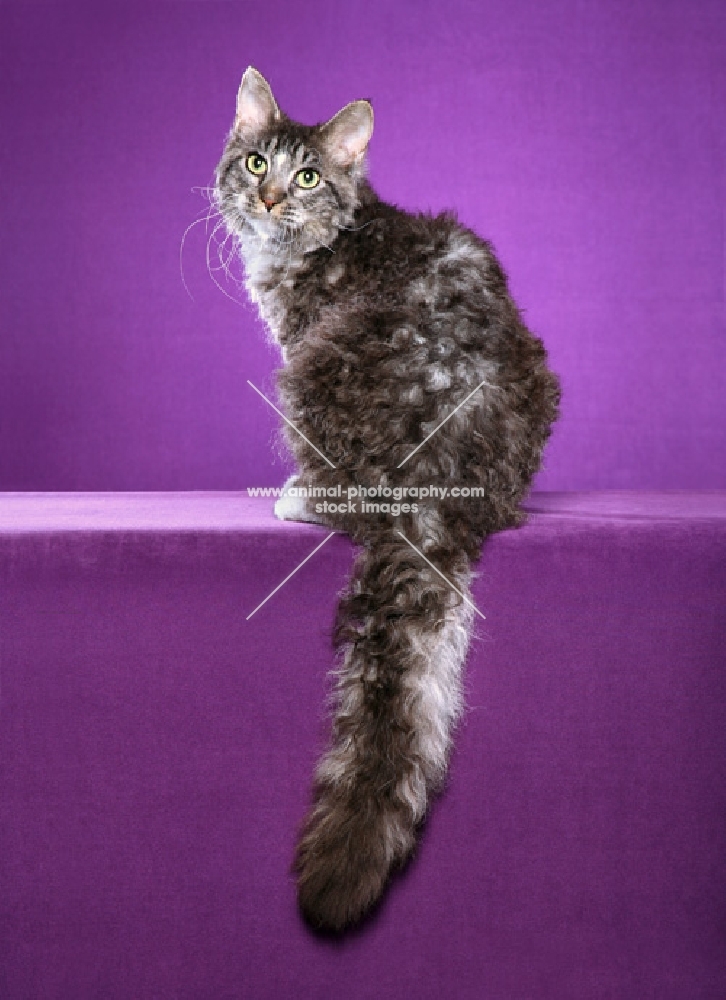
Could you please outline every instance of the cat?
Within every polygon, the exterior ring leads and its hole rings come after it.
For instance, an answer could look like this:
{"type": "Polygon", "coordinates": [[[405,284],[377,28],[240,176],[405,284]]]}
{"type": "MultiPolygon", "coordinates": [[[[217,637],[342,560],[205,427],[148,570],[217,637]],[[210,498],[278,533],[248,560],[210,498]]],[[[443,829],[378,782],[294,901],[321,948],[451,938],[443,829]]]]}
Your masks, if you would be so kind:
{"type": "MultiPolygon", "coordinates": [[[[338,658],[331,743],[316,770],[313,802],[299,838],[294,862],[301,913],[316,930],[341,932],[374,910],[391,876],[410,857],[433,793],[443,786],[455,723],[462,710],[461,676],[476,610],[470,594],[471,566],[488,534],[523,522],[519,504],[531,482],[558,411],[560,391],[540,340],[529,332],[509,294],[506,277],[489,244],[459,223],[453,214],[410,214],[380,200],[366,179],[366,155],[374,124],[370,102],[354,100],[323,125],[305,126],[282,113],[264,76],[249,66],[239,88],[234,122],[216,172],[214,199],[243,259],[247,291],[284,356],[277,389],[293,428],[285,431],[300,472],[285,485],[304,485],[309,498],[284,495],[275,505],[278,517],[319,522],[350,535],[360,548],[347,591],[339,603],[335,632],[338,658]],[[340,485],[343,498],[359,485],[389,496],[429,483],[447,485],[466,494],[395,506],[378,500],[366,513],[355,502],[330,505],[309,499],[324,488],[340,485]]],[[[437,184],[450,181],[456,160],[446,150],[433,166],[437,184]]]]}

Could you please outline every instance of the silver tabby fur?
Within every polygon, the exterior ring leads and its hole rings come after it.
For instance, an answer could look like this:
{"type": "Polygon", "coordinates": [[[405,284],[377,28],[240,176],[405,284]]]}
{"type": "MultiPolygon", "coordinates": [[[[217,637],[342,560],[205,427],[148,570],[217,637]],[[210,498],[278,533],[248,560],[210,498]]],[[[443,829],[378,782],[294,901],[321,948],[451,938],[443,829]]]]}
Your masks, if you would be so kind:
{"type": "Polygon", "coordinates": [[[536,471],[559,404],[558,380],[548,369],[543,344],[526,329],[491,247],[450,215],[409,214],[381,201],[365,179],[365,155],[374,122],[369,102],[355,101],[322,126],[303,126],[281,112],[264,77],[249,67],[239,90],[236,118],[217,170],[215,197],[230,232],[236,237],[245,267],[246,287],[284,356],[277,383],[287,418],[336,466],[335,471],[296,432],[287,433],[303,485],[314,486],[441,485],[486,487],[479,500],[450,497],[402,514],[317,514],[303,501],[282,500],[277,507],[278,516],[315,520],[350,534],[360,548],[347,593],[339,605],[335,635],[339,656],[331,743],[316,771],[313,803],[301,833],[295,861],[301,910],[313,927],[338,932],[361,919],[377,903],[390,876],[410,855],[433,792],[444,782],[454,725],[462,709],[461,678],[474,612],[455,590],[470,599],[470,567],[489,533],[521,523],[520,502],[536,471]],[[481,388],[399,470],[398,465],[482,382],[481,388]],[[296,180],[301,169],[316,169],[320,182],[304,190],[296,180]],[[247,165],[251,152],[265,159],[265,175],[255,175],[247,165]],[[444,576],[439,576],[405,539],[409,540],[444,576]]]}

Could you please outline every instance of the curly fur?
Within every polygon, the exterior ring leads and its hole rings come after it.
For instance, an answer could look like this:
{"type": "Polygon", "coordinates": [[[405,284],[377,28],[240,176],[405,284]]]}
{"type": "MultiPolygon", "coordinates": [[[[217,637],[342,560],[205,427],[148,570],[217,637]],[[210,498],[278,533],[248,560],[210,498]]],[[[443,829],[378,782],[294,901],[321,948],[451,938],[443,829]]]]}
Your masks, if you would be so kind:
{"type": "Polygon", "coordinates": [[[490,246],[450,215],[409,214],[381,201],[364,178],[364,153],[373,123],[367,102],[354,102],[323,126],[303,126],[289,120],[277,106],[265,80],[250,68],[242,79],[237,118],[217,171],[217,200],[228,227],[239,241],[250,292],[286,360],[277,382],[287,417],[336,465],[335,471],[296,433],[287,434],[306,486],[446,483],[486,489],[477,501],[449,496],[432,506],[399,515],[317,514],[310,517],[349,534],[362,547],[337,618],[336,643],[339,653],[332,740],[316,771],[313,805],[303,828],[295,859],[301,910],[314,927],[338,931],[359,920],[379,899],[390,874],[409,858],[432,794],[444,780],[454,724],[461,709],[461,676],[471,625],[471,608],[414,550],[406,538],[468,599],[471,564],[488,534],[522,522],[519,504],[536,471],[560,401],[557,378],[548,370],[543,343],[528,331],[508,292],[505,275],[490,246]],[[301,191],[293,179],[302,164],[315,165],[322,179],[313,191],[301,191]],[[262,181],[245,166],[250,151],[265,156],[269,167],[262,181]],[[400,468],[412,451],[482,382],[481,388],[400,468]],[[273,186],[279,201],[265,204],[263,185],[273,186]]]}

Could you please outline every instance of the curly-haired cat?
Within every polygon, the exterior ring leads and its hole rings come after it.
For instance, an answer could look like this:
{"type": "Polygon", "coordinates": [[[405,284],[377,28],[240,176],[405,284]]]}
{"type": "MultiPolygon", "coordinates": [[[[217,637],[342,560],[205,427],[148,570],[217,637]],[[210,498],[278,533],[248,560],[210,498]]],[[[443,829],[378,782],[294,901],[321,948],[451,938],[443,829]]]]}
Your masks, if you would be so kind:
{"type": "Polygon", "coordinates": [[[401,513],[315,512],[314,506],[284,498],[275,509],[280,517],[316,520],[349,534],[361,548],[346,596],[340,602],[335,635],[340,658],[331,744],[317,767],[313,804],[302,831],[295,860],[301,910],[314,927],[338,931],[359,920],[378,900],[392,871],[410,856],[432,793],[443,784],[455,721],[461,710],[461,675],[471,628],[470,568],[487,534],[522,522],[518,506],[536,470],[559,403],[558,380],[548,369],[543,344],[526,329],[491,247],[450,215],[410,214],[381,201],[365,179],[364,159],[373,128],[373,111],[367,100],[350,103],[325,124],[305,127],[281,112],[265,79],[250,66],[239,88],[235,121],[217,170],[215,196],[227,227],[238,240],[249,293],[284,355],[278,383],[284,411],[301,434],[287,433],[305,487],[365,485],[395,487],[439,483],[484,493],[478,498],[451,496],[401,513]]]}

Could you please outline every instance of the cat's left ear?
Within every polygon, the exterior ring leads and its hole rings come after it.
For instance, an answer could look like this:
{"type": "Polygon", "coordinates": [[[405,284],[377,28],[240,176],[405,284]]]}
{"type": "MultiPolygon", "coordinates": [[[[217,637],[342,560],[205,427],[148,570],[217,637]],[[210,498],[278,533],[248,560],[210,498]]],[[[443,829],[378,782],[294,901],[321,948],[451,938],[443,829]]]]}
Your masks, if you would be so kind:
{"type": "Polygon", "coordinates": [[[373,108],[367,100],[359,100],[348,104],[321,128],[321,136],[329,154],[340,166],[350,166],[362,160],[373,131],[373,108]]]}

